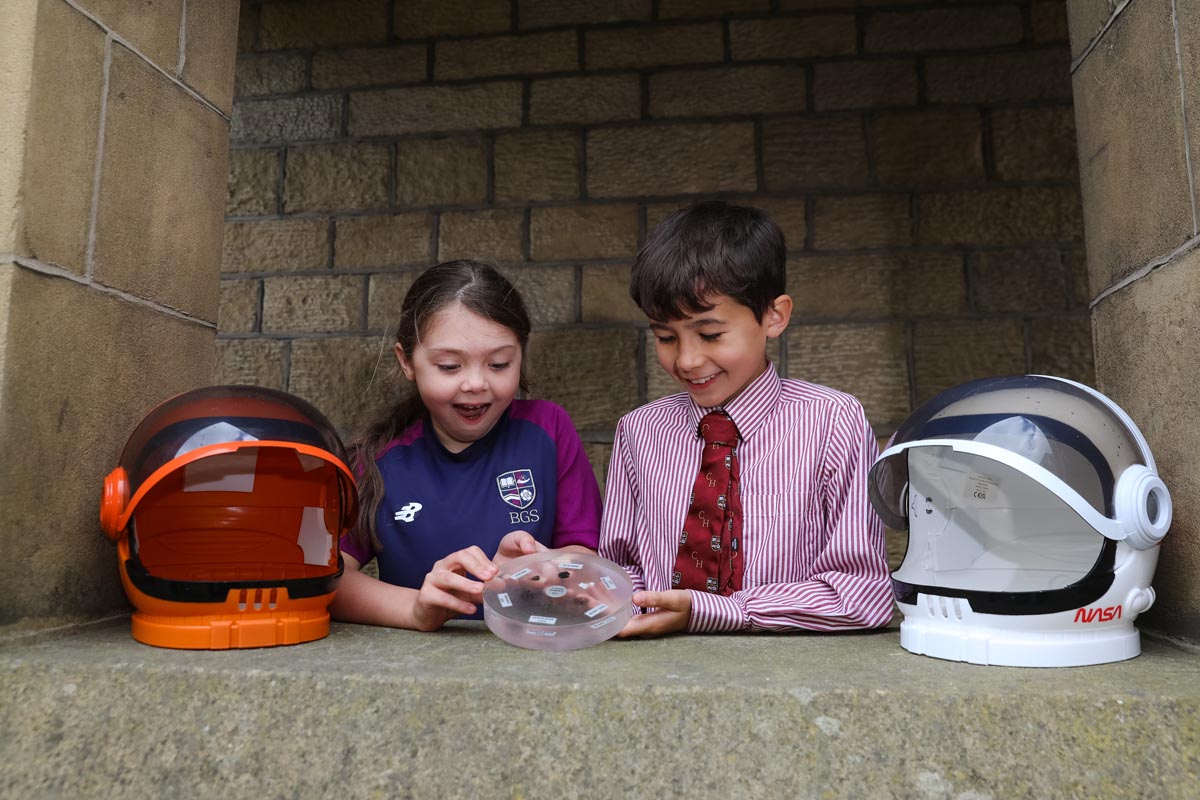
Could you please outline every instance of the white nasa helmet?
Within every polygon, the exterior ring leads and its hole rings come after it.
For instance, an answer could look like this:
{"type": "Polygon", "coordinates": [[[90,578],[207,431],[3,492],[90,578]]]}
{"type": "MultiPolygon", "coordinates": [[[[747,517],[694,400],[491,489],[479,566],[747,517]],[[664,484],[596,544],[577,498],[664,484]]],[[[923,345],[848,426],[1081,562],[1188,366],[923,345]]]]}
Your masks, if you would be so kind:
{"type": "Polygon", "coordinates": [[[891,578],[902,615],[901,644],[908,652],[973,663],[1018,666],[1077,666],[1130,659],[1140,654],[1140,638],[1132,621],[1154,603],[1152,581],[1161,542],[1171,524],[1172,504],[1144,437],[1129,416],[1106,396],[1080,383],[1049,376],[1028,375],[980,379],[949,389],[923,404],[901,425],[871,469],[869,484],[871,503],[889,528],[910,532],[905,558],[891,578]]]}

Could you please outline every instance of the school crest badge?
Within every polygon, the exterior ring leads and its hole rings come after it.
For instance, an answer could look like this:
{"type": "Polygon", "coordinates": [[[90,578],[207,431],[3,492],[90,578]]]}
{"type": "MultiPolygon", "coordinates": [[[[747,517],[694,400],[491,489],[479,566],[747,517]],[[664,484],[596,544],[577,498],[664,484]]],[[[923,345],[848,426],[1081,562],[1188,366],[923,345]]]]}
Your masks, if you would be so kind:
{"type": "Polygon", "coordinates": [[[509,505],[519,510],[523,510],[529,507],[534,501],[536,497],[536,489],[532,469],[520,469],[503,473],[497,477],[497,485],[501,498],[509,505]]]}

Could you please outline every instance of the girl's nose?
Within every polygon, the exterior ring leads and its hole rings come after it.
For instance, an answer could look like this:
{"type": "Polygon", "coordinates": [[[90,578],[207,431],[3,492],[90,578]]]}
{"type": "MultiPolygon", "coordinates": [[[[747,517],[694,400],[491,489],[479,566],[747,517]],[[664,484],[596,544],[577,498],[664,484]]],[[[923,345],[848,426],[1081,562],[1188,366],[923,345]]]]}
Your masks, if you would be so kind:
{"type": "Polygon", "coordinates": [[[462,377],[461,390],[465,392],[478,392],[484,390],[487,385],[487,380],[485,372],[479,369],[468,368],[464,370],[462,377]]]}

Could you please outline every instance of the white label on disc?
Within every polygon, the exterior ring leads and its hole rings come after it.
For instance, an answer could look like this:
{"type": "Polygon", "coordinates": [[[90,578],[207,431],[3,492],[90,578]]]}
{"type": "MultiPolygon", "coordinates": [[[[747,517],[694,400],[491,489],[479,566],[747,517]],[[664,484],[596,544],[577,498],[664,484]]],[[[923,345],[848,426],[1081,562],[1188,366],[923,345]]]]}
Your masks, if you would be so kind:
{"type": "Polygon", "coordinates": [[[601,581],[604,586],[610,590],[615,590],[616,586],[615,582],[611,578],[607,576],[602,576],[601,581]]]}
{"type": "Polygon", "coordinates": [[[533,624],[550,625],[556,624],[557,618],[555,617],[547,617],[535,615],[531,615],[528,621],[533,624]]]}
{"type": "Polygon", "coordinates": [[[562,569],[570,569],[579,570],[583,569],[583,564],[571,562],[561,562],[557,565],[562,569]]]}
{"type": "Polygon", "coordinates": [[[616,615],[613,615],[606,618],[590,625],[590,628],[597,629],[602,627],[616,620],[616,615]]]}
{"type": "Polygon", "coordinates": [[[970,499],[978,503],[986,503],[990,501],[994,492],[1000,486],[1000,481],[994,478],[971,471],[968,475],[968,490],[970,494],[970,499]]]}
{"type": "Polygon", "coordinates": [[[527,629],[526,633],[530,635],[552,637],[556,635],[558,631],[551,631],[536,629],[527,629]]]}
{"type": "Polygon", "coordinates": [[[500,603],[502,607],[506,608],[512,606],[512,601],[507,593],[499,593],[497,596],[500,603]]]}
{"type": "Polygon", "coordinates": [[[516,580],[521,578],[531,573],[533,569],[525,568],[509,576],[509,579],[516,580]]]}
{"type": "Polygon", "coordinates": [[[585,616],[591,618],[597,616],[607,610],[608,606],[607,604],[601,604],[594,607],[585,612],[585,616]]]}
{"type": "Polygon", "coordinates": [[[566,587],[559,585],[550,586],[545,589],[545,594],[552,598],[557,598],[565,595],[567,591],[566,587]]]}

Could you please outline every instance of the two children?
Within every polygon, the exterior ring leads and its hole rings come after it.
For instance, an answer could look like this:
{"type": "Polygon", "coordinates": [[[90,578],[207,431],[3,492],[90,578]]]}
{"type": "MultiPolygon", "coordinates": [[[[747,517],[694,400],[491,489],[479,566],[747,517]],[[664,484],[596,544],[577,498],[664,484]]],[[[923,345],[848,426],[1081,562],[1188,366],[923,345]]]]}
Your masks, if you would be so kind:
{"type": "Polygon", "coordinates": [[[878,449],[861,407],[851,396],[813,384],[778,378],[766,355],[767,340],[783,335],[793,306],[785,287],[785,247],[782,233],[765,212],[712,201],[674,214],[655,229],[635,261],[630,293],[649,319],[660,364],[686,390],[625,415],[617,427],[601,526],[598,491],[572,424],[562,409],[547,402],[516,400],[529,326],[522,302],[505,279],[482,265],[459,261],[434,267],[418,279],[403,304],[395,355],[418,391],[374,427],[354,451],[362,475],[363,519],[342,547],[348,566],[332,610],[341,619],[433,631],[453,616],[476,612],[483,584],[503,561],[548,545],[594,549],[629,570],[639,611],[620,635],[801,628],[827,630],[878,627],[891,619],[892,601],[880,523],[868,504],[865,478],[878,449]],[[358,571],[375,554],[380,560],[380,581],[358,571]],[[523,495],[524,480],[536,485],[536,494],[523,495]]]}

